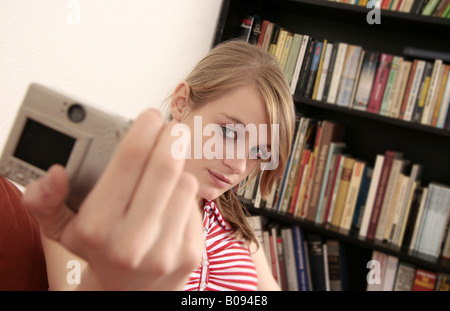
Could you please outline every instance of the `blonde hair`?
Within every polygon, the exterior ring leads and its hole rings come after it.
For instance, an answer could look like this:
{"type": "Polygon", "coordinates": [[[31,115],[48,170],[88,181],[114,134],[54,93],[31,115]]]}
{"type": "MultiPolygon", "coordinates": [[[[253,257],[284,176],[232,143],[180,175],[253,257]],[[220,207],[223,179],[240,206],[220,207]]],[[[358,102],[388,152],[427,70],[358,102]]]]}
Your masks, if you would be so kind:
{"type": "MultiPolygon", "coordinates": [[[[289,155],[295,127],[295,113],[293,101],[289,86],[283,71],[275,59],[268,53],[258,47],[239,40],[231,40],[222,43],[213,48],[194,68],[184,81],[190,86],[191,93],[190,95],[192,102],[196,105],[206,104],[232,90],[245,85],[255,85],[265,103],[270,124],[279,124],[279,161],[276,169],[260,171],[259,164],[249,179],[255,178],[261,172],[260,189],[263,198],[266,199],[275,183],[282,177],[289,155]]],[[[246,221],[244,208],[231,189],[216,199],[216,203],[223,216],[230,224],[235,231],[237,236],[249,241],[257,242],[252,230],[246,221]]]]}

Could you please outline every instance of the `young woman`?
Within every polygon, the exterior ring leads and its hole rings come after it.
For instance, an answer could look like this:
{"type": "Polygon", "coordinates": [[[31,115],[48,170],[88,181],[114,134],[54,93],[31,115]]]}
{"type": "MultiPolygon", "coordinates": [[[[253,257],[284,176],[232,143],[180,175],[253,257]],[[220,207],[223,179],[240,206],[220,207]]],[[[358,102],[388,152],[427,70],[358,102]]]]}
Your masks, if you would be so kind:
{"type": "Polygon", "coordinates": [[[170,121],[164,122],[158,112],[151,110],[142,113],[133,124],[101,178],[76,215],[62,207],[68,187],[64,168],[57,166],[52,167],[46,177],[29,186],[24,198],[41,227],[46,258],[50,289],[68,288],[68,262],[82,262],[83,274],[77,285],[80,289],[133,289],[156,290],[176,289],[197,290],[279,290],[268,264],[233,190],[243,179],[261,174],[260,190],[264,198],[275,183],[281,178],[289,153],[294,130],[295,113],[291,95],[282,70],[269,54],[256,47],[240,41],[230,41],[219,45],[200,61],[187,78],[175,88],[169,102],[170,121]],[[184,151],[189,150],[184,159],[174,159],[172,147],[181,144],[184,151]],[[189,129],[189,135],[175,135],[180,124],[189,129]],[[209,150],[216,156],[198,154],[199,149],[202,153],[209,150]],[[215,134],[213,139],[207,132],[207,128],[215,134]],[[264,166],[263,161],[276,165],[264,166]],[[245,131],[251,128],[257,132],[245,131]],[[238,150],[244,150],[243,157],[238,150]],[[220,141],[217,133],[222,133],[220,141]]]}

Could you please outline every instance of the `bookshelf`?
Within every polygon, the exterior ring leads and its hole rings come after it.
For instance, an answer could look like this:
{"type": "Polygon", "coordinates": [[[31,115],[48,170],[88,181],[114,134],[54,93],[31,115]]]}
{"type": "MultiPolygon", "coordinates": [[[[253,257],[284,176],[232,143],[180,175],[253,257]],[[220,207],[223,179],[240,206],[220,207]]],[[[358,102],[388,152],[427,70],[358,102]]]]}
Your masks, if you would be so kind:
{"type": "MultiPolygon", "coordinates": [[[[264,20],[270,20],[293,33],[306,34],[312,37],[362,46],[366,50],[403,56],[406,47],[450,53],[450,19],[385,10],[381,10],[381,24],[368,24],[365,18],[370,9],[360,6],[321,0],[224,0],[218,22],[213,45],[229,39],[238,37],[242,18],[246,15],[258,15],[264,20]]],[[[377,154],[382,154],[387,150],[399,150],[413,163],[420,163],[424,167],[420,180],[425,185],[434,182],[450,185],[450,166],[447,161],[450,157],[450,130],[335,105],[302,96],[297,93],[293,95],[298,115],[324,120],[331,120],[344,124],[346,128],[345,132],[346,152],[373,164],[377,154]]],[[[365,290],[365,277],[368,271],[364,265],[371,259],[372,251],[380,251],[434,272],[450,273],[450,261],[422,254],[401,247],[377,240],[363,238],[353,231],[339,229],[326,224],[318,224],[304,220],[287,213],[246,205],[249,211],[287,225],[296,225],[308,232],[319,233],[325,237],[341,241],[348,246],[350,265],[358,265],[364,268],[359,271],[349,271],[351,280],[350,289],[365,290]]]]}

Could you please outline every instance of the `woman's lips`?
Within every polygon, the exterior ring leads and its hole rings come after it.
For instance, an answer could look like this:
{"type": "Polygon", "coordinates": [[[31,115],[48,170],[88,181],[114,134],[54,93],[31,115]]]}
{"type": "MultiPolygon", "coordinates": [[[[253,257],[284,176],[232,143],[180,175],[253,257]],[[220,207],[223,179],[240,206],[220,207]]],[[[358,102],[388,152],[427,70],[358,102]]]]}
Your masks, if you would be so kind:
{"type": "Polygon", "coordinates": [[[229,186],[231,183],[231,181],[222,175],[213,171],[209,170],[208,171],[213,180],[218,186],[223,187],[229,186]]]}

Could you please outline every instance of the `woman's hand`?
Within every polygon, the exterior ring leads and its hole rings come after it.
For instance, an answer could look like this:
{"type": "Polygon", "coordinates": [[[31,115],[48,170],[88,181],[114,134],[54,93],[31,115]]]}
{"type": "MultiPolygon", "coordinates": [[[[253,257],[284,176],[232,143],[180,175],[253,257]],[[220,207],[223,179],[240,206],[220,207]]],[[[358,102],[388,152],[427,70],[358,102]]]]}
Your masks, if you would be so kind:
{"type": "Polygon", "coordinates": [[[73,214],[64,204],[68,189],[68,177],[63,167],[56,165],[50,168],[46,176],[30,185],[24,196],[25,202],[36,219],[45,235],[61,244],[73,253],[85,259],[88,263],[88,269],[81,280],[81,289],[120,290],[162,290],[181,289],[187,281],[189,275],[201,260],[202,245],[201,217],[197,196],[198,184],[193,176],[183,171],[184,160],[174,159],[171,154],[171,146],[176,137],[171,137],[171,129],[175,123],[164,123],[159,113],[149,109],[137,118],[120,144],[114,156],[97,183],[80,208],[77,214],[73,214]]]}

